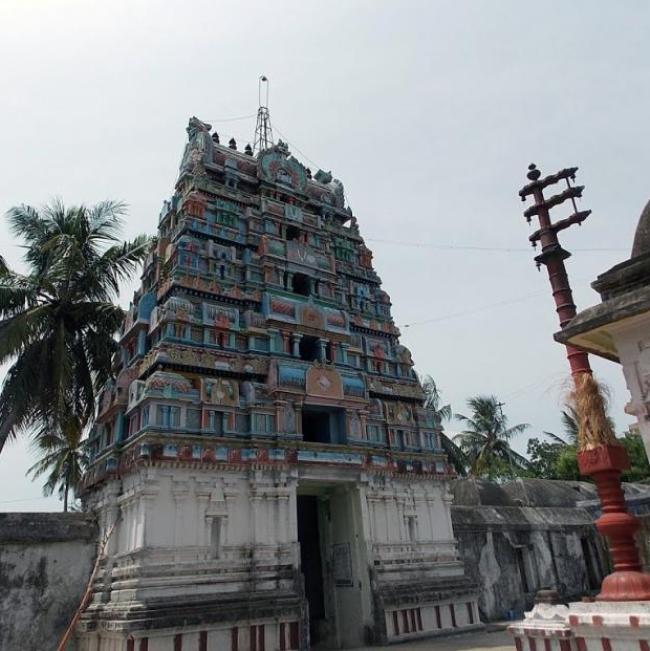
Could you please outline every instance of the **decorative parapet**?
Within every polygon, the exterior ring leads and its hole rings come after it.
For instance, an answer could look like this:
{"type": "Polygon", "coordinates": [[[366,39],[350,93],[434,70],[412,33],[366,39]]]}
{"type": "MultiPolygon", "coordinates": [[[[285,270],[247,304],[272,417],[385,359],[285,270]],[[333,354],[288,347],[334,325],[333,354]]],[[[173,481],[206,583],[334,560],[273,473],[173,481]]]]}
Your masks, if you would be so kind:
{"type": "Polygon", "coordinates": [[[140,370],[141,374],[145,373],[147,369],[156,364],[170,364],[211,369],[244,374],[268,375],[269,359],[256,356],[246,356],[214,352],[200,347],[194,347],[175,345],[163,345],[151,350],[144,358],[140,370]]]}
{"type": "Polygon", "coordinates": [[[374,319],[364,317],[358,314],[353,314],[350,318],[351,326],[367,331],[371,331],[393,335],[399,335],[399,331],[391,321],[381,321],[374,319]]]}
{"type": "Polygon", "coordinates": [[[536,604],[531,612],[525,613],[525,619],[512,625],[507,629],[513,635],[517,651],[527,651],[531,649],[556,649],[560,651],[594,651],[613,650],[648,651],[650,647],[650,602],[576,602],[568,605],[541,603],[536,604]]]}
{"type": "MultiPolygon", "coordinates": [[[[384,564],[396,563],[401,565],[425,562],[448,563],[454,563],[459,562],[458,545],[456,540],[443,540],[429,543],[418,542],[406,543],[373,543],[372,548],[374,560],[384,564]]],[[[369,501],[378,500],[371,496],[367,496],[369,501]]]]}
{"type": "Polygon", "coordinates": [[[422,389],[418,383],[414,382],[409,384],[396,382],[391,383],[372,378],[368,378],[368,388],[371,393],[377,394],[381,394],[389,396],[422,400],[424,396],[422,389]]]}
{"type": "Polygon", "coordinates": [[[128,441],[119,458],[119,468],[116,456],[112,453],[101,456],[92,465],[85,475],[83,485],[88,487],[100,481],[109,473],[124,474],[140,463],[168,463],[225,464],[231,467],[282,464],[290,466],[309,464],[354,469],[360,471],[401,476],[426,477],[430,479],[448,479],[453,476],[447,464],[434,455],[385,452],[381,454],[360,447],[348,446],[343,451],[339,445],[318,444],[299,441],[260,442],[237,441],[205,435],[184,435],[178,432],[172,432],[163,435],[145,431],[132,441],[128,441]]]}
{"type": "Polygon", "coordinates": [[[234,300],[238,302],[255,302],[257,303],[261,301],[261,294],[258,289],[247,290],[243,290],[236,284],[229,286],[222,282],[217,282],[213,277],[209,277],[199,274],[191,274],[184,271],[174,271],[173,275],[162,281],[159,286],[157,293],[158,298],[164,297],[174,285],[187,289],[201,292],[215,296],[234,300]]]}

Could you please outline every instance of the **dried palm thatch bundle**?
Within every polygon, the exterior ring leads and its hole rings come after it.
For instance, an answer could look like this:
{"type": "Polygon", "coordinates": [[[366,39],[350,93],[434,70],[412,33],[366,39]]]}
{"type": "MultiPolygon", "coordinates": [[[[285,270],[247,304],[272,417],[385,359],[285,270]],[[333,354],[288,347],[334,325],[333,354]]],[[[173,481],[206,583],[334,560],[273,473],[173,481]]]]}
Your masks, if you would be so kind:
{"type": "Polygon", "coordinates": [[[569,397],[569,401],[573,405],[578,416],[578,450],[584,450],[593,448],[603,444],[608,445],[617,443],[610,419],[607,417],[606,408],[607,407],[603,389],[590,373],[585,372],[577,374],[574,378],[574,388],[569,397]]]}

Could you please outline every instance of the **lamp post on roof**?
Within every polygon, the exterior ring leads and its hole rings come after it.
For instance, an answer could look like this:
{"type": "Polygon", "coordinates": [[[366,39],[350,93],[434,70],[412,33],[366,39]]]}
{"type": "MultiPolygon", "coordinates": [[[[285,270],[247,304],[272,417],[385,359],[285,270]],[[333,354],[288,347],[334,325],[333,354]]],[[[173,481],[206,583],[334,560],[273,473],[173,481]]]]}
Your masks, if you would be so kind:
{"type": "MultiPolygon", "coordinates": [[[[641,572],[641,564],[634,536],[640,525],[637,519],[627,511],[620,478],[621,472],[630,466],[625,449],[617,442],[605,412],[605,402],[599,387],[593,376],[587,353],[570,345],[565,345],[574,385],[572,396],[578,416],[578,463],[581,475],[593,477],[602,506],[602,515],[596,522],[597,528],[609,541],[614,571],[604,579],[597,599],[603,601],[638,601],[650,599],[650,576],[641,572]]],[[[538,267],[546,266],[560,324],[563,329],[577,314],[564,261],[572,255],[559,244],[558,233],[575,224],[581,224],[592,214],[590,210],[578,211],[575,198],[581,198],[584,186],[572,186],[578,167],[567,168],[543,178],[535,165],[531,163],[527,176],[529,183],[518,192],[523,202],[532,197],[534,203],[523,212],[529,224],[536,215],[540,226],[529,238],[534,247],[541,244],[541,253],[534,258],[538,267]],[[574,211],[569,217],[553,222],[550,213],[552,208],[562,205],[566,201],[571,201],[574,211]],[[566,183],[567,188],[546,200],[543,190],[562,181],[566,183]]]]}

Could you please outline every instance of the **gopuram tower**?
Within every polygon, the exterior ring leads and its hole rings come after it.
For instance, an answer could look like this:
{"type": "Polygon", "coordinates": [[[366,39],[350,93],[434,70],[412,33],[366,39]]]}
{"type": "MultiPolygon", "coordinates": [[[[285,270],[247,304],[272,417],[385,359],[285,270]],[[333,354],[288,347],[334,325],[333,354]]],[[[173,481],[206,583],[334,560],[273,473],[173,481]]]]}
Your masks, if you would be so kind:
{"type": "Polygon", "coordinates": [[[464,575],[452,529],[447,481],[454,475],[441,448],[439,422],[423,406],[423,392],[391,316],[389,296],[384,292],[339,181],[321,169],[312,176],[281,141],[255,152],[248,146],[241,153],[233,140],[224,146],[208,124],[192,117],[174,195],[163,205],[156,239],[120,335],[121,356],[115,382],[102,392],[97,421],[90,440],[92,463],[84,483],[84,504],[98,513],[103,537],[108,537],[90,601],[76,628],[81,651],[268,651],[310,648],[310,643],[335,648],[386,643],[480,626],[475,587],[464,575]]]}

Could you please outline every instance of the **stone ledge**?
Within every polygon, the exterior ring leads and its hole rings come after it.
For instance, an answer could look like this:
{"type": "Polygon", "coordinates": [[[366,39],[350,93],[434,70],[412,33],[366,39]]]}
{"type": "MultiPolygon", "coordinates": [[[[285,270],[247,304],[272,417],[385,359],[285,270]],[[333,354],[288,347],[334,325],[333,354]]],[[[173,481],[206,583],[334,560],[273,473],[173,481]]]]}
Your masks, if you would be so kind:
{"type": "Polygon", "coordinates": [[[29,512],[23,513],[13,512],[11,513],[0,513],[0,544],[31,544],[61,542],[77,540],[88,542],[94,541],[98,534],[97,525],[94,515],[86,513],[57,513],[29,512]]]}

